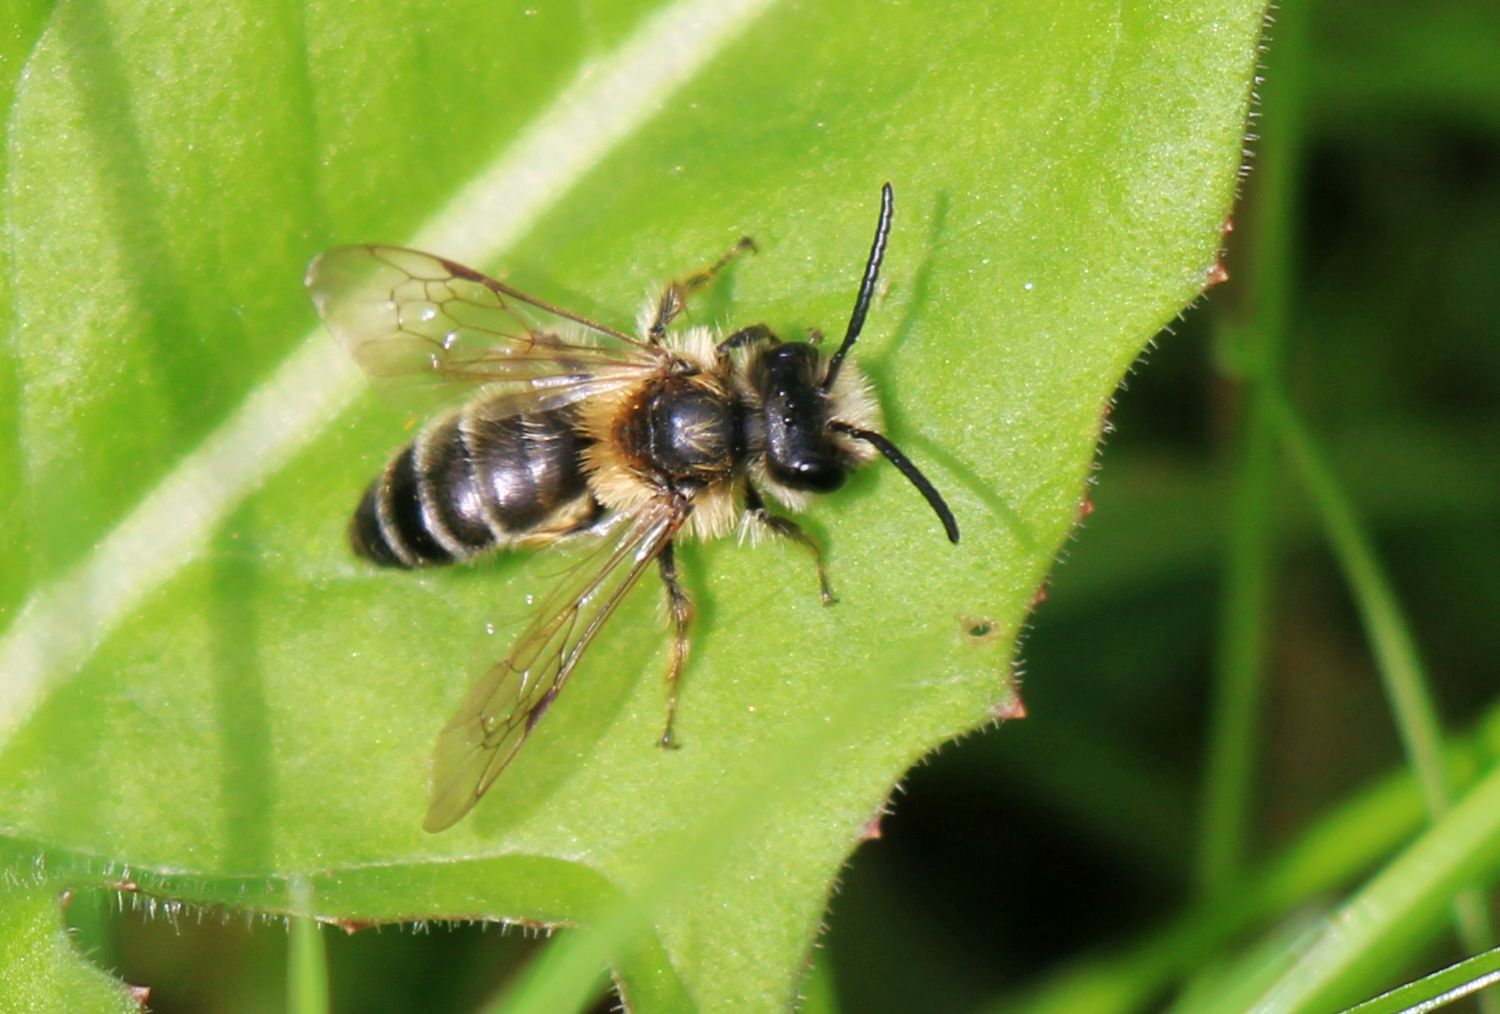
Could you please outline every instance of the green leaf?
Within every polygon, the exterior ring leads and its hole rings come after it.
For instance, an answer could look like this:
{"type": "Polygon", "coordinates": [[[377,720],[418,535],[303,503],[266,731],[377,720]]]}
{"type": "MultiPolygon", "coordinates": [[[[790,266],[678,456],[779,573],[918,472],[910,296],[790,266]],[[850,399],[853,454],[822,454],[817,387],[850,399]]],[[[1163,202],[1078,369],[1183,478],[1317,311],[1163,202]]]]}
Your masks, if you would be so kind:
{"type": "Polygon", "coordinates": [[[30,884],[25,886],[9,883],[0,885],[0,1009],[31,1012],[116,1011],[137,1014],[143,1009],[137,997],[80,955],[68,939],[59,914],[59,901],[56,892],[30,884]]]}
{"type": "Polygon", "coordinates": [[[977,12],[972,5],[778,5],[769,0],[503,10],[487,1],[398,10],[385,3],[156,5],[117,0],[57,8],[33,52],[11,116],[6,241],[11,260],[19,497],[3,521],[25,569],[0,646],[0,826],[20,854],[44,853],[57,877],[98,882],[126,867],[141,888],[206,902],[289,910],[291,882],[305,879],[313,912],[346,921],[457,916],[589,924],[621,910],[654,927],[611,955],[625,995],[642,1010],[714,1002],[773,1008],[790,1002],[833,879],[906,768],[942,741],[1014,712],[1014,640],[1062,543],[1086,506],[1087,479],[1112,392],[1146,341],[1215,279],[1220,232],[1234,194],[1262,4],[1159,1],[1146,8],[1083,1],[977,12]],[[896,218],[882,284],[856,358],[876,383],[890,433],[947,496],[964,531],[955,549],[913,488],[882,462],[814,506],[804,521],[825,545],[840,603],[825,610],[802,553],[721,543],[685,550],[686,583],[699,611],[674,752],[658,751],[665,644],[654,590],[636,590],[525,749],[468,820],[438,837],[420,831],[433,735],[568,560],[557,552],[419,574],[378,572],[349,559],[342,529],[362,487],[406,436],[401,418],[360,391],[305,304],[300,272],[320,248],[359,239],[415,243],[490,270],[560,303],[625,324],[643,293],[753,235],[760,246],[695,307],[695,320],[838,332],[847,318],[884,180],[896,187],[896,218]]]}

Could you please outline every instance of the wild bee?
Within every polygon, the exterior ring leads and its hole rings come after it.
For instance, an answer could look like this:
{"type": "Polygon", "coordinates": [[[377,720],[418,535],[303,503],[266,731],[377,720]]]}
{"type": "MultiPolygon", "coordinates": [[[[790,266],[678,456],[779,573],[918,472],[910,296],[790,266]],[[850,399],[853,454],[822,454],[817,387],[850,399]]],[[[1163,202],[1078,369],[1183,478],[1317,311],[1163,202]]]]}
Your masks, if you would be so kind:
{"type": "Polygon", "coordinates": [[[672,630],[662,746],[670,746],[693,609],[678,577],[675,540],[764,533],[801,545],[814,558],[824,603],[833,602],[819,545],[793,520],[770,512],[768,499],[793,512],[806,510],[811,494],[836,491],[852,470],[882,454],[916,487],[936,513],[950,541],[958,542],[957,522],[939,492],[880,430],[880,414],[869,383],[846,358],[865,322],[889,235],[894,197],[886,184],[874,240],[843,342],[828,357],[811,341],[782,341],[763,323],[724,335],[706,326],[672,327],[690,296],[754,243],[747,238],[706,269],[670,284],[641,310],[635,337],[531,296],[443,257],[396,247],[363,245],[335,248],[312,261],[305,277],[313,302],[333,334],[373,379],[477,390],[467,401],[438,415],[393,457],[364,493],[349,528],[355,553],[379,565],[410,568],[464,561],[498,548],[546,546],[588,536],[597,544],[546,596],[506,657],[480,679],[436,741],[426,830],[441,831],[464,816],[512,760],[617,607],[654,561],[663,582],[672,630]]]}

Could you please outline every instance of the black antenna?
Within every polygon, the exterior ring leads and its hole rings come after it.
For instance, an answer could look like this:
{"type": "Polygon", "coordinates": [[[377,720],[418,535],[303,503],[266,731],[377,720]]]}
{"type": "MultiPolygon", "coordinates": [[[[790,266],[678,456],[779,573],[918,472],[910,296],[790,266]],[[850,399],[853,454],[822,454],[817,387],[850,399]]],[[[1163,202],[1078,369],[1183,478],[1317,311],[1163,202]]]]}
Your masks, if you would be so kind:
{"type": "Polygon", "coordinates": [[[887,438],[876,432],[857,428],[836,420],[830,423],[830,428],[871,444],[879,450],[922,494],[941,521],[950,542],[956,545],[959,541],[959,530],[952,512],[940,494],[912,462],[887,438]]]}
{"type": "Polygon", "coordinates": [[[831,389],[843,360],[861,332],[874,291],[885,249],[892,219],[893,203],[893,191],[889,182],[883,185],[880,217],[858,295],[844,339],[830,359],[822,388],[825,392],[831,389]]]}

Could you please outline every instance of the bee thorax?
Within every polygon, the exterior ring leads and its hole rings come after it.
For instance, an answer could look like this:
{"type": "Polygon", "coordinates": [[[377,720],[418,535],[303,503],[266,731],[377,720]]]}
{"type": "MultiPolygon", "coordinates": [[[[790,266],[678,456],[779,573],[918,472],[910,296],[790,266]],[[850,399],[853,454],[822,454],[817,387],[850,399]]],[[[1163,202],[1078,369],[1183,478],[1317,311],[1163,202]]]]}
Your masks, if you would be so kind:
{"type": "Polygon", "coordinates": [[[726,477],[733,470],[737,440],[735,410],[729,399],[715,391],[683,379],[669,379],[648,392],[640,411],[632,415],[627,439],[631,452],[672,484],[703,484],[726,477]]]}

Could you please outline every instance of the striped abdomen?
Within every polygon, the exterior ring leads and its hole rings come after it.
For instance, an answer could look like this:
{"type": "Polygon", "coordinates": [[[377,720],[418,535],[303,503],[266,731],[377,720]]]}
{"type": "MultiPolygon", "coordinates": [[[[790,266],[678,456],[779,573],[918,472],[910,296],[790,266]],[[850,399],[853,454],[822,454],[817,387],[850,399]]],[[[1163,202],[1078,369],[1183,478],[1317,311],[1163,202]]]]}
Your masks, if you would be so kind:
{"type": "Polygon", "coordinates": [[[454,562],[521,540],[554,537],[585,528],[599,518],[600,508],[589,492],[581,458],[587,440],[575,431],[572,413],[567,408],[536,414],[505,415],[505,405],[482,398],[428,426],[392,460],[366,491],[351,522],[350,541],[357,554],[382,565],[406,567],[454,562]]]}

